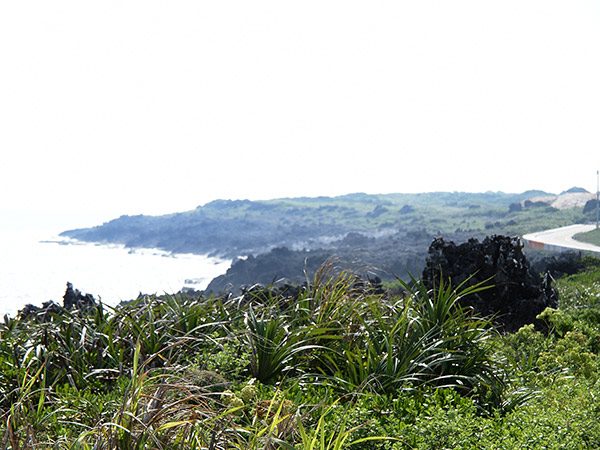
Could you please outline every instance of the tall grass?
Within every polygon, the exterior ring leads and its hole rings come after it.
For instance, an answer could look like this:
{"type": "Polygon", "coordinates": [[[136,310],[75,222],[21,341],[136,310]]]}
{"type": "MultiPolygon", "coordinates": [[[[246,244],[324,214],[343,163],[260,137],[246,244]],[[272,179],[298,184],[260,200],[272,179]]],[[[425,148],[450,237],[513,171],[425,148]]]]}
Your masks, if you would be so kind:
{"type": "Polygon", "coordinates": [[[0,328],[0,447],[9,449],[32,448],[114,449],[247,448],[299,448],[340,449],[359,442],[352,438],[354,426],[341,422],[334,434],[325,424],[327,413],[312,419],[297,413],[302,404],[315,403],[313,398],[302,398],[309,384],[340,398],[357,392],[392,395],[434,388],[451,388],[466,396],[481,397],[481,407],[489,409],[506,402],[506,389],[492,343],[494,332],[489,321],[477,317],[459,305],[459,298],[474,291],[440,284],[435,291],[427,291],[416,280],[405,297],[378,295],[351,272],[338,270],[331,264],[323,266],[310,285],[295,297],[272,295],[271,291],[237,297],[191,299],[181,295],[140,298],[129,304],[112,309],[101,304],[89,311],[61,310],[59,314],[29,319],[5,319],[0,328]],[[223,402],[223,394],[231,388],[247,382],[250,377],[265,386],[262,401],[273,405],[280,390],[293,386],[295,407],[285,411],[282,406],[267,414],[273,420],[257,419],[261,407],[258,400],[233,406],[223,402]],[[242,366],[227,372],[224,365],[242,366]]]}
{"type": "Polygon", "coordinates": [[[410,291],[406,297],[392,300],[370,295],[360,299],[362,307],[353,309],[356,319],[360,322],[359,339],[342,339],[337,353],[344,357],[336,360],[336,377],[347,385],[349,389],[370,389],[378,392],[389,393],[404,389],[411,389],[423,385],[444,386],[462,390],[467,394],[483,384],[494,389],[499,388],[502,382],[496,377],[492,357],[493,352],[492,343],[493,329],[489,321],[474,316],[472,312],[461,307],[457,300],[463,295],[468,295],[473,289],[459,291],[441,283],[436,291],[426,291],[419,282],[415,282],[414,286],[404,285],[410,291]]]}

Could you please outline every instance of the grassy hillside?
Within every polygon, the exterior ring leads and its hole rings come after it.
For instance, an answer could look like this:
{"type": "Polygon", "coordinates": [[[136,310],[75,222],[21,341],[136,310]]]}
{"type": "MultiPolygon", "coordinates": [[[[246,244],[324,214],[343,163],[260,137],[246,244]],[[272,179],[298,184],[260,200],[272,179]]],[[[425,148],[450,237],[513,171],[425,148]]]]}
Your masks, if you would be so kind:
{"type": "Polygon", "coordinates": [[[209,253],[232,257],[261,253],[278,246],[300,247],[314,249],[354,231],[373,236],[400,231],[416,231],[434,235],[459,232],[479,234],[489,232],[517,234],[533,231],[541,225],[559,225],[572,223],[583,216],[580,210],[557,210],[547,207],[534,207],[510,212],[510,206],[528,197],[532,193],[516,194],[492,193],[477,194],[457,193],[425,193],[376,195],[354,194],[331,198],[327,197],[278,199],[265,201],[233,201],[217,200],[190,211],[161,216],[124,216],[97,227],[63,232],[65,236],[87,241],[120,243],[133,247],[138,246],[160,248],[167,251],[209,253]]]}
{"type": "Polygon", "coordinates": [[[600,229],[594,229],[594,230],[584,233],[580,233],[574,236],[574,239],[584,242],[590,243],[595,245],[600,246],[600,229]]]}
{"type": "Polygon", "coordinates": [[[439,236],[458,242],[495,234],[520,235],[529,232],[586,221],[582,207],[559,210],[536,201],[523,208],[526,199],[543,196],[542,192],[527,192],[522,194],[488,193],[439,193],[374,195],[354,194],[336,197],[288,198],[261,201],[237,201],[217,200],[190,211],[161,216],[125,216],[93,228],[67,231],[62,235],[86,241],[120,243],[132,247],[152,247],[174,252],[207,254],[233,259],[250,255],[257,257],[236,262],[228,272],[210,284],[212,292],[220,292],[228,287],[256,283],[269,284],[279,277],[297,282],[303,281],[307,268],[311,277],[317,267],[328,258],[334,256],[350,264],[379,269],[378,275],[387,280],[394,280],[394,274],[408,280],[408,273],[420,274],[431,240],[439,236]],[[285,265],[280,257],[283,247],[295,252],[287,255],[285,265]]]}
{"type": "Polygon", "coordinates": [[[8,449],[207,449],[228,448],[251,449],[432,449],[519,448],[583,449],[600,447],[600,410],[595,399],[600,395],[598,356],[600,349],[600,264],[590,258],[580,273],[559,280],[560,306],[541,315],[547,326],[543,331],[527,325],[514,334],[500,335],[488,322],[456,307],[457,292],[443,288],[434,297],[415,286],[409,296],[380,295],[356,285],[351,274],[332,272],[328,266],[318,272],[312,287],[289,296],[256,293],[230,298],[169,296],[145,298],[113,310],[99,305],[86,311],[66,310],[50,316],[5,319],[0,328],[0,447],[8,449]]]}

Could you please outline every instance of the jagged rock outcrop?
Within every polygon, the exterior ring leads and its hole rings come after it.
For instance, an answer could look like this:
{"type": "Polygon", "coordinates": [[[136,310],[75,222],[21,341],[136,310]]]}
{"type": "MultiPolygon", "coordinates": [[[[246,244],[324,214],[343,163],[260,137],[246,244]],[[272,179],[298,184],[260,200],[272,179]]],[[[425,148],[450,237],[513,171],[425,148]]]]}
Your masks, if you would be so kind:
{"type": "Polygon", "coordinates": [[[296,284],[300,284],[308,278],[312,278],[317,269],[332,255],[325,251],[293,251],[285,247],[274,248],[267,253],[256,256],[251,255],[244,259],[239,259],[232,264],[225,274],[214,278],[206,288],[207,293],[220,294],[224,292],[231,292],[237,294],[250,286],[258,285],[269,286],[281,279],[285,279],[296,284]]]}
{"type": "Polygon", "coordinates": [[[554,279],[557,279],[565,275],[572,275],[582,270],[588,264],[582,254],[576,251],[568,251],[552,254],[529,254],[529,260],[533,273],[540,273],[549,272],[554,279]]]}
{"type": "MultiPolygon", "coordinates": [[[[276,283],[266,286],[258,284],[242,287],[239,295],[234,300],[240,305],[246,305],[252,303],[272,303],[275,299],[283,310],[290,306],[289,305],[291,301],[295,301],[303,295],[312,290],[314,286],[306,282],[299,284],[292,283],[288,280],[281,280],[276,283]]],[[[382,280],[377,276],[371,277],[365,277],[355,273],[348,273],[344,270],[333,266],[333,260],[323,265],[319,270],[321,275],[328,275],[320,281],[327,284],[333,280],[336,282],[335,276],[340,274],[351,275],[349,279],[351,287],[349,294],[356,295],[367,292],[376,295],[382,295],[386,293],[382,285],[382,280]],[[334,276],[330,280],[329,276],[334,276]]],[[[222,298],[232,298],[231,294],[223,293],[222,298]]]]}
{"type": "Polygon", "coordinates": [[[66,309],[72,309],[74,308],[80,310],[85,311],[96,306],[96,302],[91,294],[87,294],[83,295],[78,289],[74,289],[72,283],[67,282],[67,288],[65,293],[63,297],[63,307],[66,309]]]}
{"type": "Polygon", "coordinates": [[[62,314],[64,310],[71,310],[76,309],[83,312],[87,312],[97,306],[95,299],[91,294],[87,294],[83,295],[78,289],[74,289],[72,283],[67,282],[67,286],[66,291],[63,297],[63,307],[61,308],[58,304],[51,300],[43,303],[41,307],[29,304],[19,311],[20,318],[25,319],[36,319],[42,322],[47,322],[51,320],[53,315],[58,315],[62,314]]]}
{"type": "Polygon", "coordinates": [[[431,243],[422,279],[426,286],[431,289],[438,285],[441,276],[455,287],[465,282],[463,287],[472,286],[481,282],[494,287],[461,298],[461,305],[472,307],[479,315],[495,317],[495,322],[505,331],[514,331],[527,323],[539,323],[535,317],[548,306],[557,307],[558,293],[551,285],[552,277],[548,272],[542,277],[532,271],[523,251],[523,247],[520,238],[497,235],[485,238],[481,243],[476,238],[459,245],[438,237],[431,243]]]}

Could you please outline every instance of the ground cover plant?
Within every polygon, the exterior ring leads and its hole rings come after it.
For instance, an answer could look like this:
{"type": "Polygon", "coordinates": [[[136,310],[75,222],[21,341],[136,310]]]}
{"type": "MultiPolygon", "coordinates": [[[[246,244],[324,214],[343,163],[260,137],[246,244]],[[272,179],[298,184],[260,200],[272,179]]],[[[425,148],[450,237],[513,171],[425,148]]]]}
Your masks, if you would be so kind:
{"type": "Polygon", "coordinates": [[[545,310],[539,317],[546,326],[539,329],[526,325],[514,333],[498,333],[490,321],[459,305],[460,298],[487,286],[454,286],[442,281],[430,291],[417,281],[396,286],[398,294],[380,293],[348,272],[327,264],[319,270],[310,284],[294,290],[251,289],[238,296],[193,298],[183,295],[147,296],[113,309],[100,304],[83,311],[62,309],[48,315],[6,318],[0,324],[0,447],[8,449],[40,448],[45,449],[362,449],[599,448],[600,424],[598,353],[600,349],[600,264],[591,258],[581,263],[581,272],[558,280],[559,308],[545,310]]]}
{"type": "Polygon", "coordinates": [[[576,234],[574,237],[574,239],[584,242],[590,243],[596,245],[600,245],[600,229],[595,229],[588,232],[576,234]]]}

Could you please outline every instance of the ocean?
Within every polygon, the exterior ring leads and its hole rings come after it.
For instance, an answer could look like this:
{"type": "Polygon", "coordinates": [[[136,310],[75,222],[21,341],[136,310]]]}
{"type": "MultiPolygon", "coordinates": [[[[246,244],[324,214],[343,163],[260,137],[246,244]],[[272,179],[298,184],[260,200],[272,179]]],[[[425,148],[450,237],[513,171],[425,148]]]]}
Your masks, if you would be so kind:
{"type": "Polygon", "coordinates": [[[155,249],[128,249],[118,245],[100,245],[60,239],[55,231],[40,229],[26,229],[0,226],[0,318],[6,314],[13,316],[27,304],[41,306],[44,301],[53,300],[61,305],[67,282],[71,282],[74,288],[91,295],[97,300],[101,299],[103,303],[113,306],[124,300],[135,299],[140,293],[149,294],[176,293],[186,286],[201,290],[205,288],[213,278],[226,272],[232,262],[193,254],[172,255],[155,249]]]}

